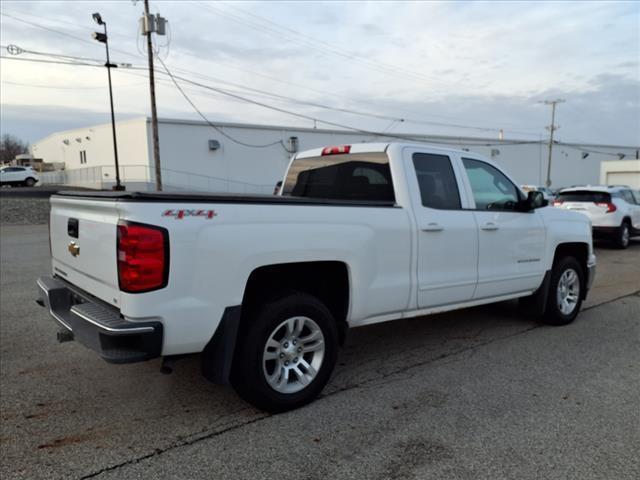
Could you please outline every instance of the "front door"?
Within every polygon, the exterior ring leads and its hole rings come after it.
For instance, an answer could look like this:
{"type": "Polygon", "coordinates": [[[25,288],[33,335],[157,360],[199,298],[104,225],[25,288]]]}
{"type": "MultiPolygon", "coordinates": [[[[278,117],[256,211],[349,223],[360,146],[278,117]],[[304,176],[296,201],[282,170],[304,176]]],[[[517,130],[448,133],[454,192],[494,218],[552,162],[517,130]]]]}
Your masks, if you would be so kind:
{"type": "Polygon", "coordinates": [[[521,292],[538,288],[544,276],[544,266],[545,228],[538,211],[524,212],[515,210],[517,203],[525,198],[509,178],[489,163],[475,159],[463,158],[463,163],[472,192],[475,205],[474,213],[478,226],[479,243],[478,282],[474,298],[479,299],[521,292]]]}

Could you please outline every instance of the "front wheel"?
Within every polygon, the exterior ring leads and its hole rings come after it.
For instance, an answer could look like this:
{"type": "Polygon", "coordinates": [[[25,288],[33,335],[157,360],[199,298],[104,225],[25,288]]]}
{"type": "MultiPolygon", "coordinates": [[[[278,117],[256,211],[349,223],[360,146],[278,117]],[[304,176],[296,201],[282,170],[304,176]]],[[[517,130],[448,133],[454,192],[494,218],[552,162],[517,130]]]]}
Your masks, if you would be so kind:
{"type": "Polygon", "coordinates": [[[231,383],[242,398],[258,408],[276,413],[294,409],[309,403],[317,397],[328,381],[336,363],[338,344],[338,334],[335,320],[325,305],[313,296],[302,293],[294,293],[255,309],[256,313],[243,321],[234,362],[231,383]]]}
{"type": "Polygon", "coordinates": [[[581,306],[585,286],[584,281],[584,273],[582,267],[576,258],[568,256],[560,259],[555,263],[552,271],[546,307],[542,319],[543,323],[554,325],[565,325],[572,322],[576,318],[581,306]]]}

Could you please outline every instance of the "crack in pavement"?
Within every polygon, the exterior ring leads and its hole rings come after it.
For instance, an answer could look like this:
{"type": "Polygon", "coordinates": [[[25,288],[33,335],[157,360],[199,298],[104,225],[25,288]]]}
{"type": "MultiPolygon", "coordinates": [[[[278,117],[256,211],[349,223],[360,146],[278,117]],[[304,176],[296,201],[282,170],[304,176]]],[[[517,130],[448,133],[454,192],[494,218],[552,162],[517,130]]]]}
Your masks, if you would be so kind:
{"type": "MultiPolygon", "coordinates": [[[[353,384],[347,385],[325,394],[321,394],[315,401],[321,401],[326,398],[359,388],[367,388],[398,374],[405,374],[410,370],[437,362],[447,358],[474,351],[487,345],[518,336],[545,326],[544,324],[538,324],[510,334],[495,338],[450,352],[441,354],[435,357],[390,371],[386,373],[381,373],[381,376],[353,384]]],[[[264,413],[258,417],[221,429],[174,443],[164,448],[158,448],[148,454],[125,461],[121,463],[105,467],[97,471],[81,477],[80,480],[90,479],[125,466],[135,464],[150,458],[161,455],[169,451],[198,443],[264,420],[273,417],[274,414],[264,413]]],[[[615,302],[624,298],[635,296],[640,296],[639,290],[581,309],[582,312],[615,302]]]]}
{"type": "Polygon", "coordinates": [[[640,296],[640,290],[636,290],[636,291],[626,294],[620,296],[612,299],[606,300],[601,302],[581,309],[581,311],[587,311],[597,307],[611,303],[612,303],[621,299],[634,296],[640,296]]]}
{"type": "Polygon", "coordinates": [[[274,415],[266,413],[258,417],[242,423],[230,426],[221,430],[217,430],[201,436],[187,440],[177,442],[164,448],[158,448],[148,454],[128,460],[124,462],[106,467],[87,475],[80,477],[80,480],[94,478],[104,473],[118,469],[125,466],[135,464],[145,460],[162,454],[168,451],[185,446],[187,446],[206,440],[260,421],[274,415]]]}

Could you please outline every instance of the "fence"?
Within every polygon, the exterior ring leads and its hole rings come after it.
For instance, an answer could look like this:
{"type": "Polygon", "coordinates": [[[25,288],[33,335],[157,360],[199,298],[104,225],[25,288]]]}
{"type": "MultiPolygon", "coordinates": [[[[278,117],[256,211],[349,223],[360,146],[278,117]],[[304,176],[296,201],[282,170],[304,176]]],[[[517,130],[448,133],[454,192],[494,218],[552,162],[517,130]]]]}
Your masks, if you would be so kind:
{"type": "MultiPolygon", "coordinates": [[[[169,191],[221,192],[242,193],[272,193],[274,185],[263,185],[175,170],[161,168],[163,189],[169,191]]],[[[51,184],[66,185],[96,189],[110,189],[116,182],[115,167],[109,166],[96,166],[62,171],[44,172],[40,174],[40,184],[51,184]]],[[[126,165],[120,167],[120,181],[130,190],[150,191],[155,190],[155,169],[147,165],[126,165]]]]}

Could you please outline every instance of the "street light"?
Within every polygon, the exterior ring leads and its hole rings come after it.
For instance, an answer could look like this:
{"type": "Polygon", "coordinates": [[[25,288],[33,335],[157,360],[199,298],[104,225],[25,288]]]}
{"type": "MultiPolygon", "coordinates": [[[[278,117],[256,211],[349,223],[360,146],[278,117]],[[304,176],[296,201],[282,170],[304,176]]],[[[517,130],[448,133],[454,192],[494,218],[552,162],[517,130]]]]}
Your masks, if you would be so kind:
{"type": "Polygon", "coordinates": [[[111,114],[114,151],[115,162],[116,180],[116,184],[113,188],[113,190],[120,191],[125,190],[125,188],[120,181],[118,156],[116,134],[114,110],[112,89],[111,74],[110,72],[111,68],[117,68],[117,65],[110,63],[109,50],[108,45],[107,26],[99,13],[94,13],[92,16],[93,20],[99,25],[104,26],[104,33],[96,32],[92,33],[92,38],[97,41],[105,44],[106,50],[106,56],[107,60],[105,66],[107,66],[111,114]]]}

